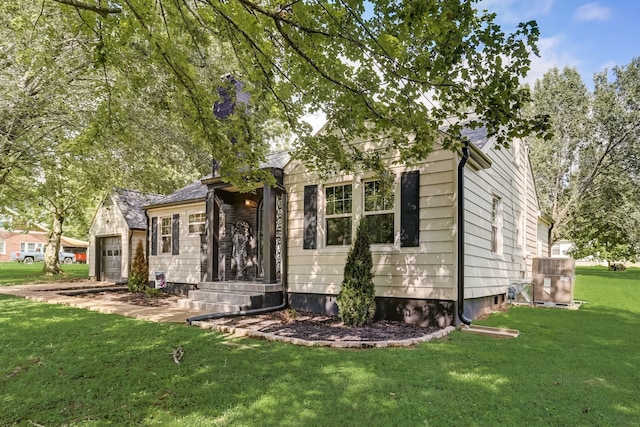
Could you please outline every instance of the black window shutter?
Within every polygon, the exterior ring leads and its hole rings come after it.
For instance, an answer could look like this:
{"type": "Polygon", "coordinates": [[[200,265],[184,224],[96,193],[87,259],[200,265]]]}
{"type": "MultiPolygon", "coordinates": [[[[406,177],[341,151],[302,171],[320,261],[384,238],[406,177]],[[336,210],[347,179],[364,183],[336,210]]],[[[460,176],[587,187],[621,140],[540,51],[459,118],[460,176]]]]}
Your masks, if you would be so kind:
{"type": "Polygon", "coordinates": [[[317,185],[304,186],[304,222],[303,249],[316,249],[317,237],[317,185]]]}
{"type": "Polygon", "coordinates": [[[178,255],[179,253],[179,214],[175,214],[173,215],[172,224],[172,255],[178,255]]]}
{"type": "Polygon", "coordinates": [[[402,174],[401,181],[401,247],[415,247],[419,246],[419,180],[420,176],[419,171],[406,172],[402,174]]]}
{"type": "Polygon", "coordinates": [[[158,244],[157,223],[158,218],[154,216],[151,220],[151,255],[157,255],[158,244]]]}

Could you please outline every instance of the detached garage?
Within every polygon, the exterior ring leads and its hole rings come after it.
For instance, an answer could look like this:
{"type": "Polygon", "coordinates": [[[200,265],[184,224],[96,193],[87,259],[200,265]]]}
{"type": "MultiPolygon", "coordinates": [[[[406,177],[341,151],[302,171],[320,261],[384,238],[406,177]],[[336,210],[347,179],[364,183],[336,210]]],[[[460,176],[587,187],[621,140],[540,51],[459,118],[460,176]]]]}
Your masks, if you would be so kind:
{"type": "Polygon", "coordinates": [[[89,263],[89,275],[92,280],[101,281],[123,282],[127,280],[133,258],[138,241],[145,243],[146,239],[147,220],[142,207],[155,203],[164,196],[155,194],[143,193],[131,190],[116,189],[103,199],[93,219],[90,230],[89,263]]]}

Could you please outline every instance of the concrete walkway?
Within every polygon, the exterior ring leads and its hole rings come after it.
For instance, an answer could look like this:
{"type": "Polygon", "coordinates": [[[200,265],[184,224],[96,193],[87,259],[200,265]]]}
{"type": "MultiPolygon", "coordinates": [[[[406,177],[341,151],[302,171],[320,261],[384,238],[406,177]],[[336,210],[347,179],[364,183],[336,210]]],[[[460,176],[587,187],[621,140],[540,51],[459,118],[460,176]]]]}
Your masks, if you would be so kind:
{"type": "Polygon", "coordinates": [[[97,289],[117,286],[113,283],[101,282],[79,281],[81,282],[72,282],[45,284],[6,286],[0,287],[0,294],[12,295],[40,302],[66,305],[96,311],[103,313],[116,314],[143,320],[159,322],[185,323],[187,318],[198,315],[206,314],[206,312],[196,310],[179,308],[175,306],[147,307],[133,305],[121,302],[70,296],[63,294],[66,292],[84,289],[97,289]]]}

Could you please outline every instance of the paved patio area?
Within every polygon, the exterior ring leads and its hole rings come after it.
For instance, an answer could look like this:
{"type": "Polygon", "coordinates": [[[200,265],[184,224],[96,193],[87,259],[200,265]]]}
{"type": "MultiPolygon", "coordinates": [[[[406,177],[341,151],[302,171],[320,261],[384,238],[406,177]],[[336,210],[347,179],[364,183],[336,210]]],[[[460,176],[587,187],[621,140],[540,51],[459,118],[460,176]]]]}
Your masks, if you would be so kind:
{"type": "Polygon", "coordinates": [[[113,283],[105,282],[80,281],[76,282],[8,286],[0,287],[0,294],[14,295],[35,301],[65,305],[97,311],[103,313],[116,314],[143,320],[158,322],[185,323],[187,318],[198,315],[206,314],[207,312],[170,306],[154,307],[143,307],[115,301],[106,301],[98,299],[88,299],[65,295],[64,292],[85,289],[95,289],[112,287],[117,286],[113,283]]]}

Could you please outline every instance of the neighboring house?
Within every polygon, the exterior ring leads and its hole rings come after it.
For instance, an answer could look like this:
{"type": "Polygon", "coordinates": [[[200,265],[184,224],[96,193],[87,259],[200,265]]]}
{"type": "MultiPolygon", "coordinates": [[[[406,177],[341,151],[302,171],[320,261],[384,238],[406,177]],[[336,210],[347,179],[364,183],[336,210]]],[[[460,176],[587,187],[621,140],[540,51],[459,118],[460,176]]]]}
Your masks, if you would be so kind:
{"type": "Polygon", "coordinates": [[[569,252],[572,246],[571,242],[567,240],[559,240],[552,245],[551,250],[551,258],[570,258],[569,252]]]}
{"type": "MultiPolygon", "coordinates": [[[[36,224],[29,225],[21,224],[19,213],[11,209],[5,207],[0,218],[0,262],[9,261],[11,252],[44,252],[48,239],[48,229],[42,225],[36,224]]],[[[61,250],[75,253],[79,262],[86,258],[86,254],[88,242],[63,236],[61,236],[61,250]]]]}
{"type": "MultiPolygon", "coordinates": [[[[465,316],[472,318],[505,305],[508,286],[515,278],[531,277],[532,257],[546,255],[550,218],[540,215],[528,153],[522,141],[514,140],[511,148],[496,149],[484,129],[466,132],[470,142],[470,155],[465,167],[461,168],[462,153],[445,150],[435,143],[431,156],[413,167],[394,164],[397,157],[390,155],[384,158],[394,178],[391,191],[383,191],[382,184],[372,173],[338,174],[327,180],[283,152],[271,155],[261,167],[271,172],[278,185],[257,184],[252,192],[240,192],[215,173],[172,194],[147,205],[150,280],[160,277],[180,293],[189,288],[190,307],[213,311],[230,311],[278,304],[285,289],[289,304],[293,309],[337,314],[336,298],[339,292],[348,251],[361,217],[370,222],[378,317],[443,327],[455,322],[457,304],[463,303],[465,316]],[[459,209],[463,204],[464,222],[460,223],[459,209]]],[[[367,151],[378,150],[383,141],[358,143],[367,151]]]]}
{"type": "Polygon", "coordinates": [[[90,227],[89,258],[89,276],[92,280],[107,281],[123,281],[127,279],[138,240],[146,243],[147,220],[142,207],[155,202],[164,196],[154,194],[148,194],[131,190],[115,189],[103,199],[95,214],[90,227]]]}

